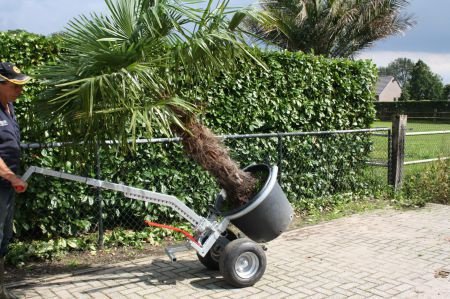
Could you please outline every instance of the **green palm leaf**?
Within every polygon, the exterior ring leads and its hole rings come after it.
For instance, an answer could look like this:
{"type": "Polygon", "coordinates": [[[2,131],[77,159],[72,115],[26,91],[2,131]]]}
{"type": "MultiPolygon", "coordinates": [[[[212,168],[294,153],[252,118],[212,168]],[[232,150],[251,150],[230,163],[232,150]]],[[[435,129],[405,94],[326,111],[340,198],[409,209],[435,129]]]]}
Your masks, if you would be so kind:
{"type": "Polygon", "coordinates": [[[209,0],[203,9],[191,6],[199,1],[155,0],[105,0],[109,11],[107,15],[95,14],[79,17],[68,24],[67,31],[62,35],[64,50],[57,64],[43,67],[37,77],[47,84],[48,88],[36,102],[36,108],[42,116],[53,122],[58,122],[67,133],[68,138],[89,141],[110,138],[123,141],[123,146],[130,137],[133,141],[144,133],[148,137],[155,133],[170,134],[173,126],[184,127],[179,115],[195,113],[195,102],[182,97],[181,88],[187,84],[193,84],[202,78],[213,78],[220,70],[235,67],[234,62],[237,57],[256,60],[246,45],[243,33],[239,31],[239,25],[247,14],[256,19],[258,14],[250,9],[233,11],[227,8],[228,0],[218,1],[209,0]]]}
{"type": "Polygon", "coordinates": [[[392,35],[401,34],[415,24],[414,17],[402,13],[403,9],[410,3],[406,0],[269,0],[260,2],[261,9],[275,21],[271,22],[261,22],[257,20],[249,20],[246,24],[247,30],[251,32],[263,42],[274,44],[281,48],[296,51],[311,52],[332,57],[349,57],[370,46],[376,41],[392,35]]]}

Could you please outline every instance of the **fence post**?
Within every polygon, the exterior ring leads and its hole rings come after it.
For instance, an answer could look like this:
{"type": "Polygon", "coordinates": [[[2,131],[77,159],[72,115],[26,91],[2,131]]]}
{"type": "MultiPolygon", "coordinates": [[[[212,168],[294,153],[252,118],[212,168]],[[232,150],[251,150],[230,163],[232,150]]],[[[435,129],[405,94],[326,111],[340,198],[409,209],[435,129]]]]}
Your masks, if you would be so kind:
{"type": "Polygon", "coordinates": [[[282,169],[283,151],[283,137],[279,132],[277,137],[278,141],[278,166],[278,182],[281,186],[282,180],[282,169]]]}
{"type": "Polygon", "coordinates": [[[391,148],[392,156],[392,160],[390,164],[391,168],[390,172],[391,174],[390,181],[390,185],[393,186],[395,191],[397,191],[401,188],[403,175],[404,159],[405,139],[407,119],[407,115],[395,115],[392,125],[392,143],[391,148]]]}
{"type": "Polygon", "coordinates": [[[387,151],[388,156],[387,167],[387,183],[390,184],[391,184],[392,172],[392,129],[389,129],[388,132],[387,151]]]}
{"type": "MultiPolygon", "coordinates": [[[[102,218],[103,211],[103,202],[101,192],[101,188],[96,188],[96,201],[98,204],[99,209],[98,213],[98,235],[98,246],[101,250],[102,249],[104,244],[104,238],[103,217],[102,218]]],[[[96,146],[95,159],[96,157],[95,168],[95,173],[96,179],[101,179],[101,171],[100,156],[100,152],[99,154],[100,149],[97,142],[96,146]]]]}

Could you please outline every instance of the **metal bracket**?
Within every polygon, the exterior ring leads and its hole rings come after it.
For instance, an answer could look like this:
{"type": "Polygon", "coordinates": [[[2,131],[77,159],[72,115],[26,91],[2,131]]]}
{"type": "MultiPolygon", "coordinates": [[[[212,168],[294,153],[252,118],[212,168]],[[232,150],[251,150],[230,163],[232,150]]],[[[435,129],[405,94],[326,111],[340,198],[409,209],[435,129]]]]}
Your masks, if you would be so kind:
{"type": "Polygon", "coordinates": [[[171,260],[173,262],[175,262],[177,260],[175,254],[175,253],[179,252],[188,251],[191,249],[191,246],[189,242],[186,242],[188,243],[177,245],[175,245],[169,246],[165,248],[165,252],[171,260]]]}

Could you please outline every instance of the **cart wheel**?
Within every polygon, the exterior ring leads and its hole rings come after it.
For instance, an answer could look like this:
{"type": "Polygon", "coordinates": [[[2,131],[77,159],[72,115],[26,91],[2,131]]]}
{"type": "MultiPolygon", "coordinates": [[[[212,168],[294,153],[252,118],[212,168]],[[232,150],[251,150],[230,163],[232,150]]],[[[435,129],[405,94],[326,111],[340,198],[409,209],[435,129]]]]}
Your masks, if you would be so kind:
{"type": "Polygon", "coordinates": [[[228,229],[222,234],[222,236],[217,239],[215,243],[208,253],[203,257],[197,253],[197,256],[199,260],[207,269],[212,270],[219,270],[219,263],[220,257],[224,248],[229,242],[238,239],[235,233],[228,229]]]}
{"type": "Polygon", "coordinates": [[[261,246],[246,238],[237,239],[227,244],[220,257],[219,265],[221,273],[226,281],[230,284],[236,287],[246,287],[254,285],[262,276],[264,274],[266,266],[266,257],[264,251],[261,246]]]}

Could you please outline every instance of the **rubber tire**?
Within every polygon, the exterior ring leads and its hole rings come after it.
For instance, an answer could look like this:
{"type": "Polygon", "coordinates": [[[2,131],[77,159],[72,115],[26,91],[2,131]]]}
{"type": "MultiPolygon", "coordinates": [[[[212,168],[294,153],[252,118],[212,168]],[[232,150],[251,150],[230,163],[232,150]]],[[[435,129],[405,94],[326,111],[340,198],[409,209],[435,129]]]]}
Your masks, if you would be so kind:
{"type": "MultiPolygon", "coordinates": [[[[218,270],[220,269],[219,264],[219,260],[213,255],[222,254],[220,253],[212,253],[213,249],[214,251],[218,250],[215,248],[216,244],[215,244],[205,256],[203,257],[197,253],[197,256],[199,260],[207,269],[212,270],[218,270]]],[[[228,229],[223,233],[222,232],[222,237],[225,237],[228,241],[232,241],[237,239],[238,238],[236,234],[232,231],[228,229]]],[[[219,250],[224,250],[222,249],[219,248],[219,250]]],[[[217,244],[219,240],[216,241],[217,244]]]]}
{"type": "Polygon", "coordinates": [[[237,239],[228,243],[221,255],[219,263],[220,271],[226,282],[235,287],[242,288],[254,285],[263,275],[265,271],[267,262],[265,252],[261,246],[247,238],[240,238],[242,239],[237,239]],[[250,277],[246,278],[239,276],[235,269],[235,265],[240,255],[251,253],[256,256],[259,262],[258,270],[250,277]]]}

